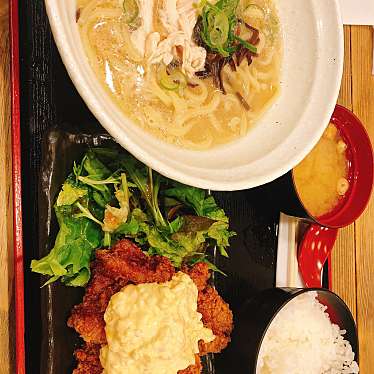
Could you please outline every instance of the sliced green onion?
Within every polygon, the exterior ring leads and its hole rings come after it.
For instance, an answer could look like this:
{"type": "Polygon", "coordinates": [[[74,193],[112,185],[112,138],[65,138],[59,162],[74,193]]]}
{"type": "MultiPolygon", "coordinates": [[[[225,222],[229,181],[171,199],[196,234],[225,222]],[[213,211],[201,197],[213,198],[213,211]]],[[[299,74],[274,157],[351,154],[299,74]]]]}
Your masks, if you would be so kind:
{"type": "Polygon", "coordinates": [[[174,69],[171,73],[172,74],[168,74],[166,67],[163,67],[160,72],[159,75],[159,83],[161,87],[165,89],[170,91],[174,91],[185,88],[187,85],[187,79],[185,75],[178,69],[174,69]]]}
{"type": "Polygon", "coordinates": [[[229,16],[235,13],[239,3],[239,0],[219,0],[215,5],[219,8],[221,9],[229,16]]]}
{"type": "MultiPolygon", "coordinates": [[[[219,0],[214,4],[207,2],[202,11],[202,26],[200,34],[202,40],[212,51],[217,52],[224,57],[230,56],[241,47],[234,41],[236,41],[253,53],[257,53],[257,48],[250,43],[236,35],[236,33],[238,22],[238,18],[236,14],[239,0],[219,0]]],[[[248,9],[251,12],[255,11],[260,13],[262,18],[266,15],[265,11],[258,5],[251,3],[244,9],[248,9]]]]}
{"type": "Polygon", "coordinates": [[[206,21],[209,28],[212,28],[214,24],[217,11],[212,7],[211,9],[207,11],[206,17],[206,21]]]}
{"type": "Polygon", "coordinates": [[[214,24],[213,29],[210,34],[212,43],[216,45],[217,46],[223,46],[226,42],[228,38],[229,28],[229,21],[225,13],[221,12],[216,15],[216,16],[214,20],[214,24]]]}
{"type": "Polygon", "coordinates": [[[123,6],[125,21],[129,25],[134,23],[134,21],[138,18],[139,14],[139,6],[137,0],[124,0],[123,2],[123,6]]]}
{"type": "Polygon", "coordinates": [[[229,55],[226,49],[229,40],[230,28],[231,28],[230,21],[227,15],[224,11],[219,9],[214,6],[208,5],[203,18],[203,24],[205,32],[203,32],[202,37],[205,42],[211,49],[215,50],[224,55],[229,55]]]}
{"type": "Polygon", "coordinates": [[[243,46],[249,50],[254,53],[257,53],[257,47],[248,42],[241,38],[237,36],[235,36],[235,39],[239,41],[239,43],[243,45],[243,46]]]}
{"type": "Polygon", "coordinates": [[[262,19],[264,20],[266,16],[266,13],[264,9],[258,5],[256,4],[250,3],[252,4],[248,4],[244,9],[243,13],[243,17],[245,17],[249,19],[262,19]]]}

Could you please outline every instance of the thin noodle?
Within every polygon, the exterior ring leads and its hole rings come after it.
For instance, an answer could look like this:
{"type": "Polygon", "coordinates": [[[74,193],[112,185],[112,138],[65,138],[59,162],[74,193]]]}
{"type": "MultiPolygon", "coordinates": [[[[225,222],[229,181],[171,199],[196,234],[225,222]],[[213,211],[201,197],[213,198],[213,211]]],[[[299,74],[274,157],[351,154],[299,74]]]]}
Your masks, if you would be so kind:
{"type": "Polygon", "coordinates": [[[260,55],[265,48],[267,40],[266,36],[260,30],[259,35],[259,42],[257,46],[257,53],[260,55]]]}
{"type": "Polygon", "coordinates": [[[170,96],[163,90],[162,90],[156,82],[155,80],[152,80],[150,91],[150,94],[152,94],[156,95],[159,99],[161,101],[168,107],[170,107],[173,105],[170,96]]]}
{"type": "Polygon", "coordinates": [[[129,31],[127,27],[123,25],[122,28],[122,32],[123,42],[122,44],[128,58],[135,62],[140,63],[142,62],[142,57],[136,50],[133,46],[132,41],[131,43],[130,35],[129,31]]]}
{"type": "Polygon", "coordinates": [[[80,25],[87,23],[89,18],[91,18],[92,13],[95,8],[101,6],[99,5],[103,2],[100,0],[93,0],[81,9],[79,19],[79,24],[82,24],[80,25]]]}
{"type": "Polygon", "coordinates": [[[194,109],[190,109],[187,113],[177,113],[175,117],[175,122],[180,125],[192,118],[208,114],[214,111],[218,106],[220,102],[220,98],[217,93],[211,101],[211,102],[203,107],[194,109]]]}
{"type": "Polygon", "coordinates": [[[231,130],[235,132],[240,124],[241,120],[239,117],[234,117],[229,121],[228,126],[229,126],[231,130]]]}
{"type": "Polygon", "coordinates": [[[242,69],[240,72],[241,79],[245,79],[246,76],[247,80],[251,86],[254,91],[257,92],[260,90],[260,86],[259,82],[253,75],[252,71],[250,70],[249,70],[245,73],[242,69]]]}
{"type": "Polygon", "coordinates": [[[186,100],[185,100],[180,96],[174,92],[168,92],[168,94],[171,99],[172,105],[173,103],[175,113],[182,112],[188,110],[188,106],[186,100]]]}
{"type": "Polygon", "coordinates": [[[255,67],[253,65],[252,69],[253,75],[256,76],[256,79],[262,82],[268,82],[272,80],[273,78],[273,72],[266,72],[260,71],[255,67]]]}
{"type": "MultiPolygon", "coordinates": [[[[258,46],[258,57],[253,57],[253,62],[249,67],[245,59],[235,72],[227,65],[223,71],[223,80],[227,95],[223,94],[214,87],[211,78],[201,80],[196,77],[188,79],[189,85],[179,92],[165,90],[158,83],[157,66],[148,64],[139,53],[136,45],[132,43],[131,31],[125,22],[120,0],[93,0],[84,2],[80,0],[80,13],[79,24],[81,38],[87,57],[94,72],[121,108],[132,120],[162,139],[193,149],[205,149],[217,144],[224,143],[246,134],[249,128],[271,104],[279,91],[280,53],[280,39],[272,33],[268,39],[264,32],[269,29],[268,19],[276,17],[272,0],[250,0],[264,8],[267,15],[264,19],[253,20],[252,26],[259,28],[260,38],[258,46]],[[109,82],[105,83],[108,76],[115,92],[110,92],[109,82]],[[248,106],[244,107],[238,95],[239,93],[248,106]]],[[[155,15],[153,26],[164,38],[165,32],[159,18],[155,15]]],[[[157,4],[163,3],[156,0],[157,4]]]]}
{"type": "Polygon", "coordinates": [[[208,115],[208,119],[209,119],[212,125],[215,129],[216,131],[221,132],[223,131],[223,127],[221,123],[215,115],[214,113],[209,113],[208,115]]]}
{"type": "Polygon", "coordinates": [[[271,64],[273,59],[274,51],[274,49],[267,49],[267,57],[265,53],[265,57],[258,60],[257,63],[258,65],[263,66],[267,66],[271,64]]]}
{"type": "Polygon", "coordinates": [[[93,68],[96,75],[100,75],[102,74],[100,71],[98,64],[98,58],[91,45],[89,38],[89,29],[90,23],[86,23],[82,28],[81,36],[83,45],[84,45],[85,51],[92,68],[93,68]]]}
{"type": "Polygon", "coordinates": [[[239,136],[244,136],[247,132],[248,128],[247,117],[243,114],[241,120],[240,127],[239,136]]]}
{"type": "Polygon", "coordinates": [[[185,92],[185,97],[197,103],[204,103],[207,98],[208,94],[208,90],[207,85],[204,81],[199,81],[197,82],[196,83],[194,79],[191,83],[199,85],[197,87],[191,88],[187,88],[185,92]],[[196,91],[200,90],[201,92],[199,93],[196,91]]]}

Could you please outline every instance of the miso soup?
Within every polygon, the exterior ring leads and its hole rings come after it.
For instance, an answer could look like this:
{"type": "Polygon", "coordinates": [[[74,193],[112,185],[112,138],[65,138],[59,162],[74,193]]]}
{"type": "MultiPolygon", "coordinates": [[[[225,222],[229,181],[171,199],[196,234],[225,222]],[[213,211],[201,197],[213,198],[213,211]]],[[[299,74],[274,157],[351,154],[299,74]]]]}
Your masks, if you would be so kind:
{"type": "Polygon", "coordinates": [[[349,169],[349,165],[346,154],[347,146],[335,125],[330,122],[321,139],[312,151],[293,171],[294,181],[299,197],[307,211],[313,216],[317,218],[329,213],[334,210],[349,189],[348,173],[349,169]]]}

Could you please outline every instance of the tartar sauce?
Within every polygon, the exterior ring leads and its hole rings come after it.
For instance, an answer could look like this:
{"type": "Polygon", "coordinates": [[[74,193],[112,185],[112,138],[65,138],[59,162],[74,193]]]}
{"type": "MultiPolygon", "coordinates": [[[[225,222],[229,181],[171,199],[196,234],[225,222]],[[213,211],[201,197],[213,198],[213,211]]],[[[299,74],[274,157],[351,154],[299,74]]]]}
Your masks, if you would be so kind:
{"type": "Polygon", "coordinates": [[[100,354],[100,360],[104,369],[103,374],[174,374],[195,363],[195,354],[199,352],[198,341],[211,342],[215,337],[211,330],[204,327],[201,318],[201,314],[197,312],[198,289],[190,277],[179,271],[168,283],[152,283],[126,286],[119,292],[113,295],[109,303],[104,316],[106,324],[105,330],[108,344],[102,347],[100,354]]]}

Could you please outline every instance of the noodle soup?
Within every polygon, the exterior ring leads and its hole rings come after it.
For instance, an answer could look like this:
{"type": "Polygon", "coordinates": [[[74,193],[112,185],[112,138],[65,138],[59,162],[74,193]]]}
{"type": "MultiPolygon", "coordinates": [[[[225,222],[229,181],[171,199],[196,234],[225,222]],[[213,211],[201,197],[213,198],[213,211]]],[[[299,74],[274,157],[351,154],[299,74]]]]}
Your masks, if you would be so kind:
{"type": "Polygon", "coordinates": [[[312,151],[297,167],[293,169],[293,175],[295,184],[299,197],[305,208],[313,217],[319,218],[333,211],[344,197],[349,188],[348,174],[349,170],[349,163],[346,156],[347,145],[343,140],[334,124],[330,123],[319,142],[312,151]]]}
{"type": "Polygon", "coordinates": [[[96,74],[117,104],[133,121],[163,140],[184,147],[194,149],[206,149],[228,142],[245,135],[273,101],[279,91],[281,44],[278,15],[272,0],[219,0],[214,3],[191,0],[78,0],[77,5],[77,20],[82,41],[89,61],[96,74]]]}

